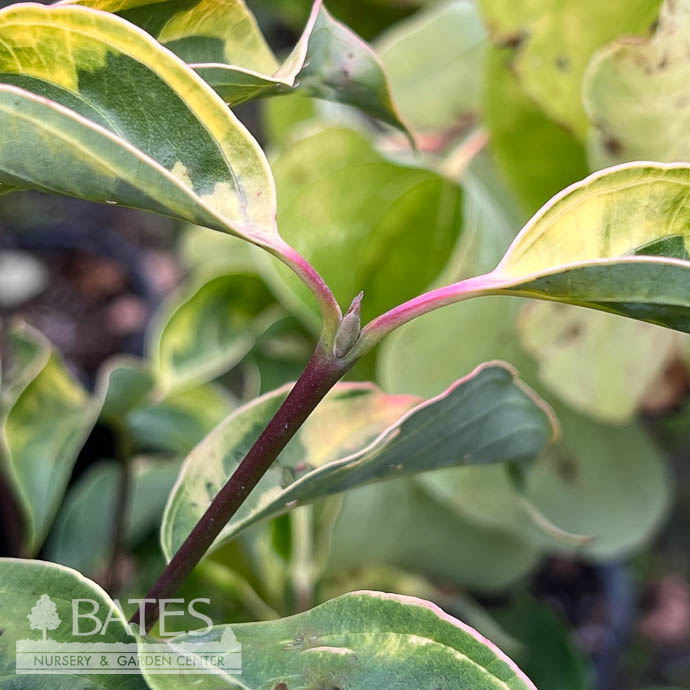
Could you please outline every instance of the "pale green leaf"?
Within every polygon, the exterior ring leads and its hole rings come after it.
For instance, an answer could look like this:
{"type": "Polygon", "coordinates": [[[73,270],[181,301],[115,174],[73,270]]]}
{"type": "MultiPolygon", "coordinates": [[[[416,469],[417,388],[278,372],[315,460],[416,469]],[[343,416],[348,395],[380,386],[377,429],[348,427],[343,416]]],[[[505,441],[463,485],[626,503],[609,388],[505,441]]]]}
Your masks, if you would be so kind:
{"type": "MultiPolygon", "coordinates": [[[[499,364],[484,365],[439,396],[426,402],[410,396],[389,396],[369,384],[339,384],[308,419],[218,538],[222,541],[230,539],[248,525],[300,505],[374,481],[455,465],[486,464],[531,458],[548,443],[554,432],[554,421],[549,411],[518,381],[513,371],[499,364]]],[[[173,554],[284,399],[288,389],[280,389],[240,409],[213,432],[188,457],[167,507],[162,529],[162,546],[168,558],[173,554]]]]}
{"type": "Polygon", "coordinates": [[[485,29],[475,4],[469,0],[453,0],[423,8],[411,17],[396,24],[377,40],[377,48],[389,78],[393,93],[405,118],[419,131],[436,131],[469,124],[476,119],[479,111],[483,64],[487,46],[485,29]]]}
{"type": "MultiPolygon", "coordinates": [[[[103,461],[91,466],[70,489],[61,507],[46,547],[46,559],[77,569],[83,573],[95,575],[101,574],[112,556],[112,540],[121,466],[114,461],[103,461]]],[[[179,470],[179,462],[173,460],[138,457],[129,461],[130,487],[124,520],[124,542],[128,548],[134,548],[149,534],[158,528],[168,494],[174,483],[179,470]]]]}
{"type": "MultiPolygon", "coordinates": [[[[402,478],[374,484],[353,490],[344,495],[343,506],[335,524],[328,563],[328,575],[335,577],[349,569],[357,570],[375,564],[392,565],[440,581],[482,592],[498,592],[524,578],[538,566],[541,548],[515,531],[483,525],[449,508],[417,482],[421,476],[412,479],[402,478]]],[[[457,473],[474,472],[481,468],[463,467],[457,473]]]]}
{"type": "Polygon", "coordinates": [[[670,330],[600,312],[587,311],[568,305],[544,302],[535,302],[524,306],[517,323],[517,329],[521,344],[525,351],[537,360],[540,379],[547,388],[574,409],[603,421],[618,423],[630,421],[638,411],[648,391],[687,342],[687,337],[670,330]]]}
{"type": "Polygon", "coordinates": [[[574,533],[588,535],[594,538],[591,544],[573,549],[566,544],[556,546],[559,550],[584,552],[591,558],[604,561],[625,556],[651,540],[663,524],[672,498],[671,479],[664,457],[641,425],[637,424],[615,427],[596,424],[561,406],[555,406],[563,429],[563,442],[547,450],[526,476],[526,494],[547,519],[559,527],[574,533]]]}
{"type": "Polygon", "coordinates": [[[225,270],[229,272],[235,271],[239,272],[250,271],[254,268],[253,249],[251,245],[233,236],[216,232],[210,229],[199,226],[187,225],[182,231],[177,247],[177,251],[181,261],[190,272],[201,270],[209,272],[225,270]]]}
{"type": "Polygon", "coordinates": [[[583,88],[585,108],[592,123],[589,138],[589,153],[592,166],[596,168],[630,160],[690,161],[690,139],[687,134],[690,127],[690,62],[687,57],[690,50],[690,2],[686,0],[667,1],[662,8],[657,30],[652,38],[645,40],[619,39],[599,52],[592,60],[585,75],[583,88]]]}
{"type": "MultiPolygon", "coordinates": [[[[522,377],[553,404],[561,426],[561,439],[540,455],[527,474],[527,496],[540,512],[556,526],[576,534],[595,537],[591,544],[575,547],[546,538],[536,530],[502,467],[472,467],[439,471],[419,476],[415,481],[463,518],[485,529],[507,531],[542,548],[584,552],[595,558],[614,558],[636,549],[654,534],[667,511],[670,498],[667,470],[662,456],[639,425],[613,426],[601,424],[580,415],[550,399],[537,373],[535,364],[518,349],[514,323],[523,300],[511,300],[501,297],[485,297],[455,305],[423,317],[404,326],[385,343],[379,359],[379,374],[386,389],[395,392],[410,390],[425,396],[433,395],[444,388],[456,375],[489,357],[502,358],[517,367],[522,377]],[[473,338],[465,337],[470,330],[473,338]]],[[[606,376],[617,377],[616,364],[606,376]]]]}
{"type": "Polygon", "coordinates": [[[254,345],[257,335],[259,315],[274,303],[274,299],[262,280],[250,273],[222,272],[196,278],[172,296],[155,317],[148,338],[149,357],[160,386],[165,391],[179,390],[214,379],[241,361],[254,345]]]}
{"type": "MultiPolygon", "coordinates": [[[[220,673],[204,686],[210,688],[231,687],[273,690],[283,684],[291,690],[306,690],[317,687],[335,687],[362,690],[384,687],[388,690],[407,690],[413,687],[446,687],[458,690],[534,690],[534,685],[505,654],[471,628],[429,602],[412,597],[362,590],[339,597],[298,615],[276,621],[233,625],[232,630],[242,647],[242,675],[235,677],[220,673]]],[[[165,690],[185,687],[185,681],[168,675],[152,675],[147,678],[151,687],[157,690],[165,690]]],[[[212,643],[220,640],[225,628],[219,625],[204,636],[176,637],[171,646],[187,641],[212,643]]]]}
{"type": "Polygon", "coordinates": [[[234,399],[221,387],[211,384],[205,384],[172,394],[160,399],[150,399],[133,409],[127,414],[125,422],[127,429],[140,449],[145,450],[155,449],[183,454],[187,453],[227,416],[232,412],[236,405],[234,399]]]}
{"type": "Polygon", "coordinates": [[[117,424],[134,408],[145,403],[152,392],[155,384],[154,378],[143,361],[132,357],[119,356],[110,360],[103,365],[101,374],[105,387],[105,396],[100,416],[109,422],[117,424]]]}
{"type": "Polygon", "coordinates": [[[489,51],[484,89],[485,124],[490,134],[490,147],[502,172],[519,199],[526,214],[523,221],[563,188],[585,176],[588,170],[584,146],[566,129],[547,116],[523,89],[514,71],[516,52],[513,47],[494,47],[489,51]]]}
{"type": "Polygon", "coordinates": [[[25,523],[23,539],[26,553],[33,554],[39,549],[51,524],[65,490],[78,454],[98,415],[102,401],[91,397],[71,376],[48,342],[42,335],[26,326],[17,326],[9,332],[10,344],[17,343],[19,351],[33,348],[34,359],[26,365],[30,375],[23,380],[21,386],[12,390],[13,398],[9,403],[0,428],[0,449],[4,466],[21,507],[25,523]]]}
{"type": "Polygon", "coordinates": [[[232,233],[261,245],[283,248],[275,224],[275,193],[270,169],[257,143],[213,91],[181,61],[142,30],[116,16],[81,6],[22,4],[9,6],[0,12],[0,30],[4,39],[0,53],[0,124],[14,135],[0,144],[0,182],[153,211],[232,233]]]}
{"type": "Polygon", "coordinates": [[[30,628],[27,617],[42,595],[47,594],[55,605],[59,622],[58,627],[49,633],[50,639],[59,643],[81,641],[72,635],[72,612],[73,600],[86,599],[94,601],[100,607],[96,615],[102,625],[110,614],[109,624],[103,634],[98,636],[98,642],[108,644],[135,644],[136,640],[128,635],[125,628],[126,622],[121,612],[103,589],[77,572],[63,566],[40,561],[2,558],[0,562],[0,607],[3,633],[0,637],[0,683],[4,690],[86,690],[95,689],[142,690],[148,686],[139,675],[97,675],[88,674],[36,676],[15,674],[16,666],[16,643],[25,640],[41,640],[41,632],[30,628]]]}
{"type": "Polygon", "coordinates": [[[671,498],[668,472],[662,456],[640,425],[610,426],[596,423],[561,406],[556,406],[563,433],[560,441],[541,455],[526,473],[525,495],[540,514],[557,528],[589,539],[570,539],[547,532],[534,523],[503,469],[498,467],[472,467],[465,470],[444,470],[420,476],[416,481],[445,506],[476,526],[508,533],[542,551],[585,555],[589,558],[602,561],[627,555],[649,541],[657,532],[667,512],[671,498]]]}
{"type": "Polygon", "coordinates": [[[549,116],[570,128],[580,139],[584,139],[587,128],[587,120],[582,103],[581,90],[583,76],[591,57],[596,50],[615,38],[625,35],[645,32],[656,18],[661,0],[578,0],[574,2],[560,2],[556,0],[480,0],[480,6],[496,43],[519,44],[514,69],[527,94],[534,99],[549,116]]]}

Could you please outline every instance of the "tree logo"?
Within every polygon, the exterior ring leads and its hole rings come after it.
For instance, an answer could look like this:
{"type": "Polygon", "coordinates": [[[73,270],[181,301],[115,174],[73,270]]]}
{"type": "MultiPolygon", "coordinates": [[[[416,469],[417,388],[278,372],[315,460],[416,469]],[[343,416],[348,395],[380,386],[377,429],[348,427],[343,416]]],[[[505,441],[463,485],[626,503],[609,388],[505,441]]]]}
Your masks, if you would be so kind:
{"type": "Polygon", "coordinates": [[[54,630],[60,625],[61,621],[58,615],[56,605],[47,594],[43,594],[38,600],[27,616],[31,630],[42,630],[43,641],[47,641],[47,630],[54,630]]]}

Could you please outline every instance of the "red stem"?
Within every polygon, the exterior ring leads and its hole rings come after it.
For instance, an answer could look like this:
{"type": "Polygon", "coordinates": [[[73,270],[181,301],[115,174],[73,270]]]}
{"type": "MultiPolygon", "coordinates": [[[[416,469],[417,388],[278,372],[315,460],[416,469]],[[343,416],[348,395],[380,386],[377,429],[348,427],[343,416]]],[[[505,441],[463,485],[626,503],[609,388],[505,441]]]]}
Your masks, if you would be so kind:
{"type": "MultiPolygon", "coordinates": [[[[212,544],[223,528],[232,517],[292,437],[315,408],[350,366],[334,358],[320,343],[304,371],[281,406],[230,478],[219,492],[148,593],[147,598],[157,602],[174,594],[212,544]]],[[[158,604],[150,604],[145,611],[145,627],[148,631],[158,618],[158,604]]],[[[131,619],[132,623],[142,624],[138,612],[131,619]]]]}

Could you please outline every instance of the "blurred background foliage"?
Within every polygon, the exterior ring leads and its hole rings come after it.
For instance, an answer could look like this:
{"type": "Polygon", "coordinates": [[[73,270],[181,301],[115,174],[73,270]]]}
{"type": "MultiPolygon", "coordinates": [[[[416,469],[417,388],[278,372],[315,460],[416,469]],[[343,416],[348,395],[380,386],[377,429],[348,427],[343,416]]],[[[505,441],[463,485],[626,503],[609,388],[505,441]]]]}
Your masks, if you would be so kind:
{"type": "MultiPolygon", "coordinates": [[[[451,469],[371,485],[257,525],[202,561],[182,594],[211,597],[216,621],[235,622],[286,615],[346,591],[373,588],[426,597],[477,628],[515,658],[539,687],[557,690],[690,688],[690,397],[690,346],[687,336],[645,324],[564,305],[488,296],[443,309],[400,328],[351,372],[350,380],[373,380],[387,392],[434,396],[485,360],[504,359],[554,407],[562,426],[561,439],[533,462],[525,488],[527,500],[559,528],[596,537],[589,545],[571,546],[542,532],[500,466],[451,469]]],[[[239,106],[236,112],[268,151],[277,182],[280,233],[319,269],[344,307],[363,288],[365,321],[430,287],[491,270],[523,223],[556,192],[603,166],[634,159],[689,160],[689,2],[649,0],[445,0],[331,0],[328,9],[374,45],[388,72],[397,104],[417,135],[420,153],[412,153],[402,135],[381,127],[351,109],[294,95],[239,106]]],[[[8,366],[25,373],[41,415],[41,438],[69,461],[23,481],[68,488],[49,495],[32,521],[30,551],[74,567],[119,591],[121,597],[142,595],[163,565],[157,534],[163,509],[184,456],[237,406],[296,378],[310,355],[318,328],[318,313],[303,285],[273,260],[233,238],[136,212],[25,192],[0,197],[0,304],[8,366]],[[108,567],[119,470],[124,457],[134,457],[123,550],[108,567]]],[[[295,43],[309,10],[309,0],[255,0],[249,4],[279,56],[295,43]]],[[[20,500],[2,485],[2,552],[15,555],[21,549],[20,500]]]]}

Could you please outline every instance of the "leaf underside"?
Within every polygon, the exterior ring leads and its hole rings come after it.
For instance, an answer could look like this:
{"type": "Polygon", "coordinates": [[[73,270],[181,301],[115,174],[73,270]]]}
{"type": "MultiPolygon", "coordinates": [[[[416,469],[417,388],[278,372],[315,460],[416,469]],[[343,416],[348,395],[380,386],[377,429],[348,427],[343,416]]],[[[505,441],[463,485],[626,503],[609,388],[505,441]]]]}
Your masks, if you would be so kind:
{"type": "Polygon", "coordinates": [[[463,294],[509,294],[576,304],[606,311],[690,333],[690,164],[631,163],[600,171],[564,190],[541,209],[517,236],[498,267],[490,273],[450,287],[462,298],[463,294]]]}
{"type": "MultiPolygon", "coordinates": [[[[554,435],[554,421],[548,409],[516,379],[513,371],[500,363],[482,366],[438,397],[424,402],[411,396],[389,396],[369,384],[339,384],[319,406],[257,486],[251,497],[222,531],[219,541],[228,541],[253,522],[283,513],[294,506],[372,482],[442,467],[526,460],[538,453],[554,435]]],[[[174,553],[287,394],[287,389],[279,389],[236,411],[189,455],[166,509],[162,529],[162,545],[168,559],[174,553]]]]}

